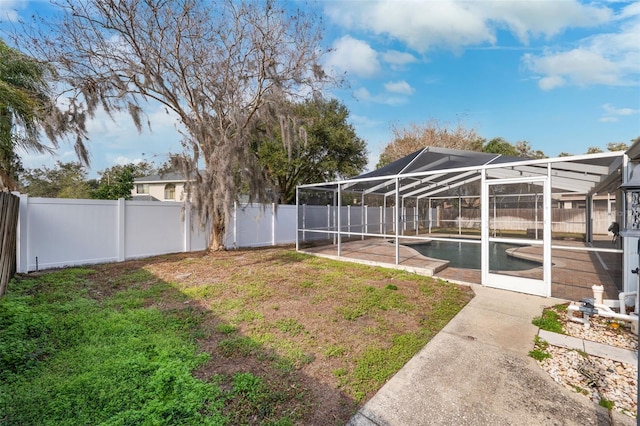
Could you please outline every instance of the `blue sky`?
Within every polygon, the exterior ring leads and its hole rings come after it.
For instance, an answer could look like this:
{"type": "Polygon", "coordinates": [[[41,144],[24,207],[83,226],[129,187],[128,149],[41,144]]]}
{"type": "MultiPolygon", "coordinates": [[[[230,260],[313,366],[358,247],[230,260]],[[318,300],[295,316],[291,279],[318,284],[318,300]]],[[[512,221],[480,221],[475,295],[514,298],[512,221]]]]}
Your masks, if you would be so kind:
{"type": "MultiPolygon", "coordinates": [[[[450,0],[426,1],[392,1],[344,0],[320,2],[313,5],[321,12],[325,28],[324,47],[333,49],[323,59],[326,68],[346,75],[349,86],[331,93],[348,107],[356,133],[368,143],[370,170],[375,165],[382,150],[392,137],[391,126],[406,127],[412,123],[423,124],[430,120],[473,128],[486,139],[501,137],[513,143],[524,140],[551,157],[563,152],[582,155],[591,145],[605,149],[608,142],[628,142],[640,135],[640,2],[613,1],[535,0],[462,1],[450,0]]],[[[98,116],[89,126],[92,161],[91,174],[115,164],[147,159],[161,163],[169,152],[180,152],[180,136],[175,127],[175,120],[159,108],[150,107],[147,111],[153,130],[138,134],[127,116],[119,116],[116,125],[105,116],[98,116]]],[[[0,15],[5,21],[34,13],[46,13],[49,7],[45,1],[1,0],[0,15]]],[[[70,145],[62,145],[56,158],[25,154],[22,160],[27,167],[50,165],[56,160],[71,161],[76,158],[70,145]]],[[[296,2],[297,7],[307,7],[306,3],[296,2]]]]}

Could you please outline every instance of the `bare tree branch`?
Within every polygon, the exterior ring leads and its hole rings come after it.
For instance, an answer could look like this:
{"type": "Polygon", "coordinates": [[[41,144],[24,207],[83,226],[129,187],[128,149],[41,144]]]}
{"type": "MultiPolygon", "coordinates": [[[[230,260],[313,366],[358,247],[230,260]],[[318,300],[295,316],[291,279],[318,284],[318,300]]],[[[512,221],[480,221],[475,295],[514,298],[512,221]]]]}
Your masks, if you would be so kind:
{"type": "Polygon", "coordinates": [[[187,190],[204,223],[209,220],[213,222],[212,248],[220,248],[229,212],[242,184],[246,185],[251,199],[266,200],[264,172],[258,164],[250,143],[251,135],[258,124],[274,114],[284,102],[322,89],[328,81],[318,64],[320,33],[319,21],[298,11],[292,12],[274,0],[63,0],[59,3],[61,19],[51,22],[40,21],[16,38],[16,42],[37,57],[52,63],[72,91],[67,93],[70,107],[77,114],[93,115],[100,106],[107,112],[127,110],[139,129],[142,103],[153,99],[176,113],[184,126],[183,156],[173,159],[191,181],[187,190]],[[204,163],[203,171],[197,166],[204,163]]]}

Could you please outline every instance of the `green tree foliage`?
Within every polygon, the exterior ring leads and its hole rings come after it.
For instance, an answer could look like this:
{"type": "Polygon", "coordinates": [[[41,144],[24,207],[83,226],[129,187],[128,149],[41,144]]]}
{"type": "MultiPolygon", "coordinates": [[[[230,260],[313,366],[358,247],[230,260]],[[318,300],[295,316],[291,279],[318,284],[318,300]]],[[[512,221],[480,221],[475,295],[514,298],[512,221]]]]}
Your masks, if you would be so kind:
{"type": "Polygon", "coordinates": [[[354,129],[347,121],[349,112],[347,108],[337,100],[310,100],[292,107],[292,119],[268,122],[267,126],[275,130],[271,137],[262,136],[258,142],[257,153],[261,163],[274,183],[279,194],[280,202],[288,204],[295,202],[295,191],[297,185],[352,177],[360,173],[367,163],[366,143],[357,136],[354,129]]]}
{"type": "Polygon", "coordinates": [[[114,166],[104,172],[98,187],[92,194],[93,198],[116,200],[120,198],[131,199],[131,193],[133,186],[135,166],[132,164],[128,164],[123,166],[114,166]]]}
{"type": "Polygon", "coordinates": [[[71,132],[75,132],[77,137],[75,149],[82,164],[88,164],[88,157],[83,141],[85,139],[84,116],[76,114],[72,111],[63,112],[58,107],[50,89],[49,81],[55,77],[55,70],[47,64],[38,61],[6,45],[4,41],[0,39],[0,188],[16,189],[18,173],[22,170],[20,158],[16,152],[18,148],[29,152],[50,153],[58,146],[58,138],[71,132]],[[42,143],[40,137],[41,130],[53,144],[49,146],[42,143]]]}
{"type": "Polygon", "coordinates": [[[32,197],[63,198],[91,198],[91,187],[87,179],[87,173],[84,166],[78,162],[73,162],[63,163],[58,160],[53,168],[45,167],[25,170],[21,175],[21,192],[27,193],[32,197]]]}
{"type": "Polygon", "coordinates": [[[604,152],[601,148],[596,146],[592,146],[587,149],[586,154],[589,154],[600,153],[604,152]]]}
{"type": "Polygon", "coordinates": [[[543,151],[539,150],[534,150],[531,146],[528,141],[518,141],[514,146],[517,152],[519,157],[538,159],[547,158],[547,155],[543,151]]]}
{"type": "Polygon", "coordinates": [[[497,137],[488,142],[483,148],[482,151],[488,153],[493,153],[502,155],[536,159],[547,158],[547,156],[540,150],[533,150],[528,141],[520,141],[514,144],[510,143],[503,138],[497,137]]]}
{"type": "Polygon", "coordinates": [[[98,199],[107,199],[116,200],[120,198],[131,199],[131,192],[134,186],[133,182],[135,178],[150,175],[154,170],[152,164],[145,162],[141,162],[137,164],[116,165],[97,173],[101,176],[99,180],[97,189],[93,192],[92,197],[98,199]]]}
{"type": "Polygon", "coordinates": [[[485,146],[484,144],[482,151],[486,153],[491,153],[517,157],[519,154],[518,150],[510,143],[501,137],[497,137],[488,142],[485,146]]]}
{"type": "Polygon", "coordinates": [[[621,142],[615,143],[616,142],[612,142],[607,144],[607,150],[611,152],[620,151],[627,151],[629,147],[629,145],[625,143],[621,142]]]}

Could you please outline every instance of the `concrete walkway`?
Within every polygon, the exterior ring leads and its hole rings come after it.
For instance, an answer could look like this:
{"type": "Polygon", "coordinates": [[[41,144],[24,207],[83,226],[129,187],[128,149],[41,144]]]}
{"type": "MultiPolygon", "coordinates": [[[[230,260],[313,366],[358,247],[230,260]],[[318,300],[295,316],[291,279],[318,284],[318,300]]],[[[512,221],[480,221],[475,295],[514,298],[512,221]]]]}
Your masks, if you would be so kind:
{"type": "MultiPolygon", "coordinates": [[[[571,392],[553,381],[527,353],[533,348],[533,340],[538,330],[531,322],[532,318],[541,314],[542,308],[563,302],[559,299],[543,298],[474,285],[475,297],[462,311],[363,406],[348,424],[352,426],[459,425],[612,425],[608,411],[581,395],[571,392]]],[[[614,411],[613,420],[614,425],[636,425],[636,420],[614,411]]]]}

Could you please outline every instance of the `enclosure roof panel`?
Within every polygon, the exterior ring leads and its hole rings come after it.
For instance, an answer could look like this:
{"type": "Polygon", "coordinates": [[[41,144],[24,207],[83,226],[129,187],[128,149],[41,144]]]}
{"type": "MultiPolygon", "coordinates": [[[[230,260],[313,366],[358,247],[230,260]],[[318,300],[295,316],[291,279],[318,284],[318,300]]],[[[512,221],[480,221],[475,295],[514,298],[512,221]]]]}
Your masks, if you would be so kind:
{"type": "Polygon", "coordinates": [[[612,152],[553,158],[533,159],[508,156],[496,154],[431,147],[426,147],[392,163],[384,167],[347,180],[336,182],[300,186],[318,189],[335,190],[339,184],[344,191],[390,196],[397,191],[401,197],[411,197],[440,196],[460,192],[456,188],[479,181],[484,169],[488,179],[504,179],[543,176],[551,175],[553,191],[557,191],[590,194],[616,191],[621,181],[621,168],[625,152],[612,152]]]}
{"type": "Polygon", "coordinates": [[[524,160],[524,158],[505,156],[497,154],[433,147],[428,146],[409,155],[393,162],[379,169],[358,176],[353,179],[371,178],[374,177],[398,175],[423,172],[480,166],[491,164],[497,164],[524,160]]]}

